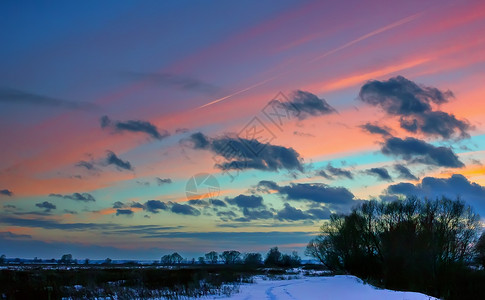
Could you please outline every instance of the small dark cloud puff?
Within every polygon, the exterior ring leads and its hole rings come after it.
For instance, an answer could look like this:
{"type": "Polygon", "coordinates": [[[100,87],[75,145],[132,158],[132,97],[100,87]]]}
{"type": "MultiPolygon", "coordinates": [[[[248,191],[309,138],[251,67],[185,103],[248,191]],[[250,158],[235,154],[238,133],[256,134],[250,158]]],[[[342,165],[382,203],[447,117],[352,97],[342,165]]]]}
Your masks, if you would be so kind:
{"type": "Polygon", "coordinates": [[[403,179],[414,180],[418,180],[418,179],[408,168],[401,164],[396,164],[395,166],[394,164],[394,169],[399,173],[399,177],[403,179]]]}
{"type": "Polygon", "coordinates": [[[109,128],[116,132],[126,132],[124,131],[139,133],[144,133],[155,139],[161,140],[171,135],[165,130],[158,130],[156,126],[149,122],[145,121],[138,120],[118,121],[111,120],[108,116],[104,115],[106,116],[102,116],[100,120],[101,128],[109,128]]]}
{"type": "Polygon", "coordinates": [[[118,157],[115,153],[111,151],[107,151],[106,163],[109,165],[113,165],[120,169],[129,170],[133,170],[133,168],[130,162],[126,161],[124,161],[118,157]]]}
{"type": "Polygon", "coordinates": [[[9,196],[9,197],[13,196],[13,192],[10,190],[6,189],[2,189],[1,191],[0,189],[0,195],[9,196]]]}
{"type": "Polygon", "coordinates": [[[295,110],[295,113],[299,120],[305,119],[312,116],[318,116],[330,114],[338,112],[334,108],[327,103],[326,100],[306,91],[297,90],[291,94],[291,98],[289,102],[282,102],[283,105],[286,105],[288,110],[295,110]]]}
{"type": "Polygon", "coordinates": [[[47,201],[45,201],[41,203],[38,203],[34,206],[44,209],[45,212],[49,212],[56,209],[56,205],[53,204],[47,201]]]}

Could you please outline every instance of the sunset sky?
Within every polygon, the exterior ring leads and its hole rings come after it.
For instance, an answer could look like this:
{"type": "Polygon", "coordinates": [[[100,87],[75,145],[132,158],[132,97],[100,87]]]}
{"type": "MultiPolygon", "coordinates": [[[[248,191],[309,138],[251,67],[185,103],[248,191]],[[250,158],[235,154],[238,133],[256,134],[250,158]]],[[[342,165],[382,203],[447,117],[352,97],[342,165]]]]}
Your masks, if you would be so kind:
{"type": "Polygon", "coordinates": [[[410,194],[422,197],[459,196],[485,218],[485,4],[481,1],[280,1],[21,1],[0,2],[0,232],[0,253],[12,257],[60,258],[63,253],[72,253],[75,258],[154,259],[175,251],[190,259],[212,250],[266,251],[274,245],[284,252],[296,250],[303,256],[304,247],[331,213],[348,213],[353,205],[371,199],[387,201],[410,194]]]}

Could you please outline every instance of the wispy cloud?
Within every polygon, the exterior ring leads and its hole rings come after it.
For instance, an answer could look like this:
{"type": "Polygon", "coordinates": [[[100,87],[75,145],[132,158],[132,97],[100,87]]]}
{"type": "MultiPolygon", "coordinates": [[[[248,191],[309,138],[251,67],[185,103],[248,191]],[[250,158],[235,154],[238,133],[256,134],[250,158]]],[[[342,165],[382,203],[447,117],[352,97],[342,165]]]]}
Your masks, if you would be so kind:
{"type": "Polygon", "coordinates": [[[59,99],[23,91],[7,88],[0,88],[0,102],[6,103],[17,104],[30,105],[61,108],[64,109],[77,110],[92,111],[97,109],[98,107],[94,104],[86,102],[76,102],[59,99]]]}
{"type": "Polygon", "coordinates": [[[124,72],[128,77],[136,80],[140,80],[147,81],[160,86],[171,86],[181,90],[201,92],[207,94],[212,94],[218,91],[220,89],[216,86],[191,76],[171,73],[162,73],[124,72]]]}

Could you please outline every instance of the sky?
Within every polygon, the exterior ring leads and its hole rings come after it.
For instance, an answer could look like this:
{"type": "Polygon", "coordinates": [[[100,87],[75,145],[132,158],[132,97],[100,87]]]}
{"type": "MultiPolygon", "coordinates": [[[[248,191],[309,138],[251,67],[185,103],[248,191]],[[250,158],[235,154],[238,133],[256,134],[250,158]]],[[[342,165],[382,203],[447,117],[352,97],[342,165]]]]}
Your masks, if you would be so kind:
{"type": "Polygon", "coordinates": [[[302,256],[306,245],[332,213],[348,213],[352,207],[367,200],[390,201],[411,195],[433,199],[442,196],[462,199],[485,218],[485,84],[485,4],[481,1],[280,1],[84,1],[76,3],[61,1],[1,1],[0,7],[0,252],[8,257],[58,258],[68,252],[76,258],[155,259],[176,251],[188,259],[212,251],[265,252],[277,245],[283,253],[297,250],[302,256]]]}

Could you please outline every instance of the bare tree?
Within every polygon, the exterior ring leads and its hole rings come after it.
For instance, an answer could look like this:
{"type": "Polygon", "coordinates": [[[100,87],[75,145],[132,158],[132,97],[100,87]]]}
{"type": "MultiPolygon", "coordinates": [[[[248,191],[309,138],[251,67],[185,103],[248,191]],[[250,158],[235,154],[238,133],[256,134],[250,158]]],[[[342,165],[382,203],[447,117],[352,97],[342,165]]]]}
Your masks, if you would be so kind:
{"type": "Polygon", "coordinates": [[[227,250],[229,251],[224,251],[220,256],[220,257],[226,265],[227,264],[234,264],[238,262],[241,254],[239,251],[233,250],[227,250]]]}
{"type": "Polygon", "coordinates": [[[210,252],[205,254],[205,258],[209,263],[213,264],[217,264],[218,258],[219,256],[217,252],[216,251],[212,251],[210,252]]]}

